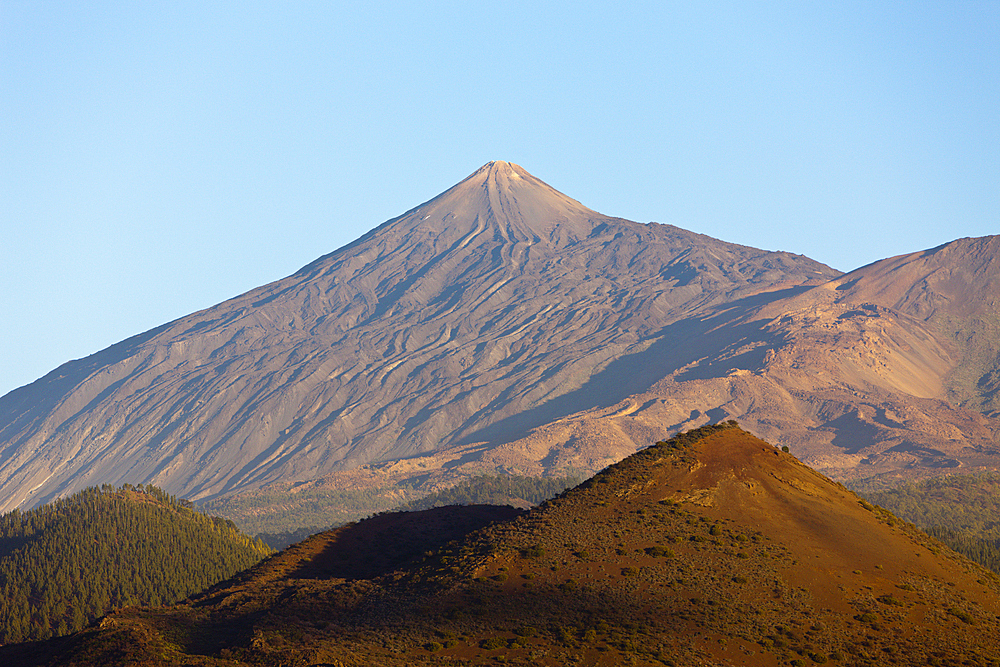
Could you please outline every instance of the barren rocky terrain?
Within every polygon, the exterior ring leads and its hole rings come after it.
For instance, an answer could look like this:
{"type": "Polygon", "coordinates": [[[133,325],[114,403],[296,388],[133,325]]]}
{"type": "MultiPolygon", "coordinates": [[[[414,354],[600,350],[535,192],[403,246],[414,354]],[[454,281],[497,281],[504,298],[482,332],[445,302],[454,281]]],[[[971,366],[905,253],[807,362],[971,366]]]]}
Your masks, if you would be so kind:
{"type": "Polygon", "coordinates": [[[731,418],[839,480],[893,481],[999,465],[1000,325],[996,313],[1000,237],[961,239],[931,250],[884,260],[844,275],[805,257],[733,245],[668,225],[636,223],[596,213],[510,163],[492,162],[442,194],[282,280],[62,366],[34,383],[0,398],[0,509],[31,506],[96,483],[150,483],[193,500],[220,499],[264,488],[437,488],[478,473],[509,472],[538,475],[591,474],[669,433],[731,418]]]}
{"type": "Polygon", "coordinates": [[[645,350],[618,359],[612,368],[623,375],[642,378],[649,387],[613,404],[600,405],[547,423],[510,442],[448,448],[427,456],[371,466],[327,478],[328,485],[377,485],[429,479],[441,484],[480,470],[510,469],[543,476],[561,470],[596,471],[640,447],[641,443],[676,431],[734,418],[758,435],[793,450],[804,461],[841,481],[862,480],[878,485],[948,473],[995,469],[1000,463],[1000,426],[995,408],[998,346],[995,305],[1000,237],[959,240],[939,248],[885,260],[811,288],[796,288],[743,298],[708,309],[705,314],[668,325],[645,350]]]}
{"type": "MultiPolygon", "coordinates": [[[[192,499],[206,499],[268,484],[316,478],[333,472],[430,455],[444,448],[507,442],[549,421],[598,405],[610,405],[660,379],[631,362],[674,323],[706,313],[711,307],[776,290],[823,282],[839,273],[808,258],[729,244],[667,225],[640,224],[599,214],[556,191],[516,165],[494,161],[444,193],[283,280],[137,336],[87,358],[65,364],[40,380],[0,398],[0,509],[33,505],[91,484],[142,481],[192,499]]],[[[623,444],[602,461],[633,451],[623,444]]]]}

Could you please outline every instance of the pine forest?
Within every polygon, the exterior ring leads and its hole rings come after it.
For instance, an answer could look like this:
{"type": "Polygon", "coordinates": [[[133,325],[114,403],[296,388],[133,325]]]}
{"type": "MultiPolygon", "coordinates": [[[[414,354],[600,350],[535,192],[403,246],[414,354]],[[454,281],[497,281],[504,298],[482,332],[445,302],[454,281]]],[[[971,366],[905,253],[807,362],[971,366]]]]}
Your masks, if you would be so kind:
{"type": "Polygon", "coordinates": [[[62,635],[77,631],[114,609],[129,606],[157,606],[181,600],[250,567],[271,552],[267,546],[242,534],[231,521],[199,514],[188,504],[151,485],[114,487],[109,485],[89,488],[56,502],[25,512],[15,510],[0,518],[0,643],[4,644],[62,635]]]}

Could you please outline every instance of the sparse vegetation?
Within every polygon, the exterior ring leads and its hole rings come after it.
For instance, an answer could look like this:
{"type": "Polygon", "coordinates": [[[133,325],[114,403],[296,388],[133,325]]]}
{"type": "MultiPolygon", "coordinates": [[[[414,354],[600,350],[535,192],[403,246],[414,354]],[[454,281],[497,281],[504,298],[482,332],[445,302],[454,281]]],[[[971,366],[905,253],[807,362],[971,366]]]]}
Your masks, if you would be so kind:
{"type": "MultiPolygon", "coordinates": [[[[981,570],[954,555],[938,560],[905,525],[890,527],[881,510],[857,512],[857,499],[746,433],[722,424],[662,442],[602,471],[596,481],[572,488],[526,513],[509,508],[451,507],[427,511],[441,516],[388,513],[306,540],[229,583],[170,610],[131,610],[113,615],[106,628],[82,641],[73,657],[81,664],[199,664],[203,665],[354,664],[361,655],[367,664],[662,665],[715,664],[767,665],[929,663],[931,658],[950,665],[1000,660],[989,638],[999,632],[997,586],[981,570]],[[810,508],[821,497],[824,511],[813,519],[822,523],[831,511],[860,519],[879,546],[913,535],[914,554],[841,550],[840,558],[857,559],[857,575],[835,564],[829,581],[816,580],[813,562],[825,572],[832,565],[816,557],[830,526],[819,526],[819,533],[787,533],[780,513],[789,511],[789,504],[741,504],[739,495],[721,504],[703,493],[755,461],[764,466],[751,481],[808,479],[813,486],[806,502],[810,508]],[[453,526],[466,512],[507,511],[505,520],[481,522],[458,539],[455,532],[427,535],[432,526],[453,526]],[[410,559],[397,552],[397,541],[423,540],[410,559]],[[393,556],[375,567],[370,565],[382,553],[393,556]]],[[[752,490],[741,482],[726,491],[752,490]]]]}
{"type": "Polygon", "coordinates": [[[975,621],[973,617],[968,613],[960,609],[952,607],[954,608],[949,609],[949,613],[957,618],[963,622],[970,625],[974,625],[975,621]]]}
{"type": "Polygon", "coordinates": [[[277,486],[228,498],[210,501],[200,505],[203,511],[230,519],[248,534],[258,535],[263,539],[278,543],[280,536],[289,536],[291,541],[333,527],[345,524],[376,513],[393,509],[424,494],[407,485],[395,487],[348,490],[333,489],[320,486],[293,489],[286,486],[277,486]]]}
{"type": "Polygon", "coordinates": [[[211,501],[201,505],[204,511],[229,518],[248,533],[253,534],[271,547],[279,550],[316,533],[343,525],[374,514],[387,511],[417,511],[441,506],[482,504],[503,505],[520,500],[533,506],[581,482],[577,476],[538,478],[513,475],[480,475],[444,490],[428,494],[409,485],[353,490],[333,489],[321,486],[298,488],[274,487],[229,498],[211,501]]]}

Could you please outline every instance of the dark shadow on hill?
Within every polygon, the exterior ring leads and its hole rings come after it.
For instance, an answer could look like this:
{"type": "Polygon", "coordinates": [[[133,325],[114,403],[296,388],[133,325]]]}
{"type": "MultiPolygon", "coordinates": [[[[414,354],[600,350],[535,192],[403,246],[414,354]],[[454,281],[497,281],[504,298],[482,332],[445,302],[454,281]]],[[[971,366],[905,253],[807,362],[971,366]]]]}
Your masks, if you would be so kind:
{"type": "Polygon", "coordinates": [[[878,442],[882,428],[877,424],[860,419],[855,412],[841,415],[827,422],[824,427],[831,429],[835,435],[830,445],[839,448],[846,454],[856,454],[873,442],[878,442]]]}
{"type": "Polygon", "coordinates": [[[314,556],[289,573],[289,577],[295,579],[370,579],[394,570],[429,551],[435,550],[450,542],[493,523],[510,521],[524,512],[511,506],[472,505],[468,506],[450,506],[415,512],[399,512],[383,514],[315,536],[305,543],[315,540],[318,548],[314,556]]]}
{"type": "Polygon", "coordinates": [[[3,645],[0,649],[0,658],[8,665],[15,665],[23,667],[57,664],[57,657],[74,656],[80,652],[81,648],[87,645],[92,636],[78,632],[76,634],[39,641],[32,641],[3,645]]]}
{"type": "MultiPolygon", "coordinates": [[[[668,375],[681,371],[677,376],[677,380],[693,380],[723,377],[736,368],[753,370],[761,366],[767,350],[781,343],[765,330],[766,320],[751,320],[748,316],[766,304],[795,296],[812,288],[800,286],[751,296],[721,306],[711,315],[701,318],[686,318],[667,326],[651,337],[655,341],[645,350],[618,359],[590,378],[582,387],[562,395],[530,410],[517,414],[464,435],[457,445],[484,442],[495,444],[516,440],[527,435],[532,429],[587,409],[610,407],[630,396],[644,392],[668,375]]],[[[481,415],[477,413],[468,422],[474,424],[481,415]]],[[[488,405],[481,413],[488,411],[488,405]]]]}

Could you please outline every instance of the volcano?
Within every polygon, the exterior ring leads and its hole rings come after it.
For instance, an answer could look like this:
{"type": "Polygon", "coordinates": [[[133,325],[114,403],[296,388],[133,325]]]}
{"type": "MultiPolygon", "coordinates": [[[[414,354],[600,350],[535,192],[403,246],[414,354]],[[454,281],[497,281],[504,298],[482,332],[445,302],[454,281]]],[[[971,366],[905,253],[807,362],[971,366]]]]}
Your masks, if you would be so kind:
{"type": "MultiPolygon", "coordinates": [[[[805,257],[730,244],[668,225],[641,224],[597,213],[550,187],[515,164],[490,162],[451,189],[281,280],[136,336],[86,358],[66,363],[37,381],[0,398],[0,508],[28,507],[95,484],[152,483],[176,495],[202,500],[223,497],[279,481],[287,484],[384,464],[419,476],[423,467],[441,471],[482,458],[497,447],[582,410],[604,409],[649,388],[674,368],[652,351],[679,322],[697,322],[722,308],[738,313],[839,277],[839,272],[805,257]]],[[[636,450],[653,432],[641,429],[605,447],[580,451],[572,461],[553,456],[546,469],[596,470],[636,450]]],[[[491,470],[514,469],[501,462],[491,470]]]]}

